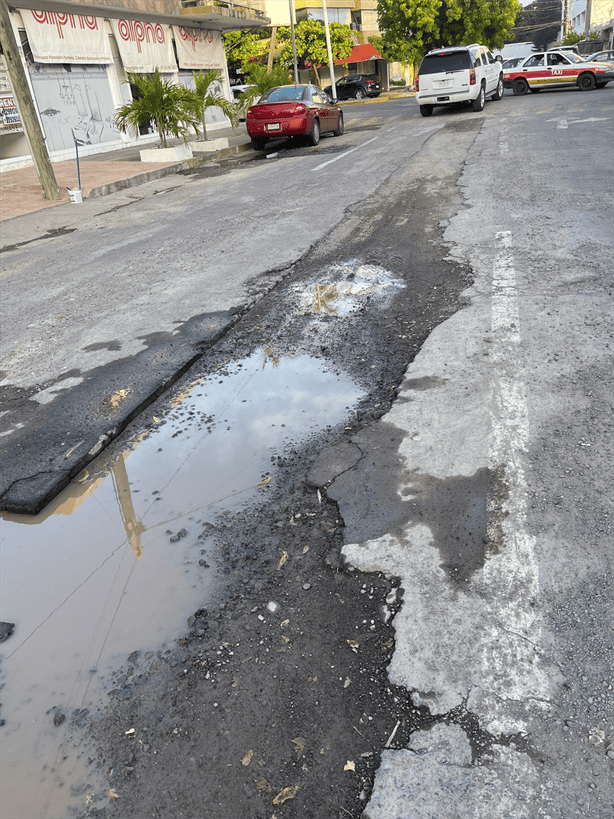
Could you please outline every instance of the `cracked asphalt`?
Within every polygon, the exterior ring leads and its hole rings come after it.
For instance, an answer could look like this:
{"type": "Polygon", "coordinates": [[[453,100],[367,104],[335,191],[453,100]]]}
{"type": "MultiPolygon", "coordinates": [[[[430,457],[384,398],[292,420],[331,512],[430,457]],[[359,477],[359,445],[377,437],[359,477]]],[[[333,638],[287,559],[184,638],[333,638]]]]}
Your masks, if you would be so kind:
{"type": "MultiPolygon", "coordinates": [[[[71,786],[73,815],[83,817],[203,816],[219,819],[334,819],[347,815],[369,819],[613,819],[614,777],[612,566],[612,182],[604,188],[603,163],[612,164],[613,88],[589,94],[553,92],[489,104],[480,118],[461,110],[436,112],[426,134],[412,117],[401,125],[418,135],[410,151],[379,155],[389,164],[380,185],[364,165],[353,200],[307,250],[305,226],[293,236],[295,259],[232,283],[230,305],[213,289],[216,310],[178,325],[186,371],[142,413],[134,389],[135,410],[107,454],[111,460],[160,434],[157,419],[167,418],[175,436],[192,428],[199,412],[189,387],[212,378],[221,382],[253,353],[264,350],[263,368],[305,354],[350,377],[363,392],[342,420],[277,451],[259,477],[250,502],[210,520],[204,512],[175,519],[165,536],[185,544],[203,577],[216,554],[217,593],[189,616],[180,638],[157,650],[137,642],[126,660],[98,676],[106,698],[86,709],[74,701],[47,702],[47,718],[80,758],[87,775],[71,786]],[[333,307],[356,294],[357,269],[386,284],[346,314],[333,307]],[[223,329],[192,359],[213,314],[223,329]],[[589,126],[593,152],[584,151],[589,126]]],[[[118,322],[102,339],[83,334],[98,370],[62,375],[107,386],[123,356],[163,354],[174,335],[168,316],[139,352],[123,338],[118,322]]],[[[29,383],[25,375],[19,387],[39,397],[34,413],[61,406],[62,395],[41,404],[40,393],[62,380],[29,383]]],[[[303,150],[278,163],[279,175],[318,160],[303,150]]],[[[168,193],[170,209],[187,207],[180,187],[168,193]]],[[[389,140],[399,152],[403,135],[398,122],[389,140]]],[[[207,177],[233,187],[234,172],[207,177]]],[[[70,781],[59,763],[55,786],[70,781]]],[[[176,284],[181,299],[198,288],[176,284]]],[[[166,260],[171,249],[161,241],[156,250],[166,260]]],[[[147,242],[144,232],[125,241],[147,242]]],[[[220,426],[222,417],[198,422],[220,426]]]]}

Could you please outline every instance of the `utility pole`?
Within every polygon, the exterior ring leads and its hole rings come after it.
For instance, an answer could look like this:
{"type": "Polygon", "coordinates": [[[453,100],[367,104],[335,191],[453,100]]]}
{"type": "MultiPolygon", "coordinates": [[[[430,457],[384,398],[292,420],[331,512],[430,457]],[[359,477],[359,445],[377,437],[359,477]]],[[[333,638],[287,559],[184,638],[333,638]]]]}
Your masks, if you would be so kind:
{"type": "Polygon", "coordinates": [[[329,65],[329,70],[331,82],[331,91],[333,100],[336,101],[336,87],[334,73],[334,66],[330,36],[327,8],[326,0],[322,0],[323,15],[324,19],[325,33],[328,57],[329,65]]]}
{"type": "Polygon", "coordinates": [[[561,0],[561,20],[560,41],[562,42],[566,34],[567,26],[566,27],[567,19],[567,6],[568,0],[561,0]]]}
{"type": "Polygon", "coordinates": [[[584,39],[587,40],[589,35],[591,26],[592,6],[592,0],[586,0],[585,20],[584,39]]]}
{"type": "Polygon", "coordinates": [[[295,28],[296,22],[296,18],[294,0],[289,0],[289,4],[291,28],[291,34],[293,55],[294,67],[294,78],[295,86],[298,85],[299,78],[298,77],[298,71],[296,49],[295,28]]]}
{"type": "Polygon", "coordinates": [[[275,46],[276,42],[277,26],[273,26],[271,36],[270,42],[269,53],[267,63],[267,72],[269,73],[272,71],[274,55],[275,46]]]}
{"type": "Polygon", "coordinates": [[[6,0],[0,0],[0,44],[4,53],[7,70],[35,167],[43,189],[44,198],[52,200],[61,200],[61,195],[47,149],[35,106],[30,91],[25,70],[21,60],[19,48],[12,25],[9,9],[6,0]]]}

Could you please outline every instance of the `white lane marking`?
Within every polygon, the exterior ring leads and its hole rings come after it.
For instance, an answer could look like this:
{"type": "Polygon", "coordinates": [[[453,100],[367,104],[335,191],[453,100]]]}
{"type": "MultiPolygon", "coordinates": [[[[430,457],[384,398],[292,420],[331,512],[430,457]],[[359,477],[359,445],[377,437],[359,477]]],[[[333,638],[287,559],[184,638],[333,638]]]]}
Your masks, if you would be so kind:
{"type": "Polygon", "coordinates": [[[360,145],[341,154],[336,157],[321,164],[312,169],[314,171],[320,170],[328,165],[341,159],[357,150],[364,147],[369,144],[378,139],[378,137],[375,137],[360,145]]]}
{"type": "MultiPolygon", "coordinates": [[[[504,468],[503,478],[509,494],[503,505],[503,515],[496,509],[497,501],[493,501],[488,519],[503,529],[506,546],[499,556],[484,563],[484,580],[489,588],[501,590],[496,596],[496,619],[486,625],[482,663],[483,695],[490,704],[490,731],[500,717],[502,726],[506,722],[504,700],[543,702],[548,700],[547,676],[540,662],[541,625],[534,607],[539,594],[539,566],[536,555],[536,539],[528,527],[528,489],[523,460],[530,444],[529,414],[526,385],[523,374],[517,283],[510,231],[496,233],[499,251],[493,263],[491,321],[493,336],[491,360],[494,365],[491,376],[492,390],[491,431],[489,450],[489,466],[494,471],[504,468]],[[505,697],[501,698],[501,679],[506,679],[505,697]],[[513,666],[509,665],[509,657],[514,657],[513,666]]],[[[517,721],[517,729],[522,730],[521,720],[517,721]]]]}
{"type": "Polygon", "coordinates": [[[499,144],[499,154],[506,157],[509,151],[508,136],[507,122],[503,120],[501,128],[501,132],[499,144]]]}
{"type": "Polygon", "coordinates": [[[590,118],[575,120],[570,121],[569,124],[585,123],[605,121],[609,121],[610,118],[598,118],[592,117],[590,118]]]}
{"type": "Polygon", "coordinates": [[[588,123],[597,122],[608,121],[611,119],[608,117],[604,118],[600,118],[590,117],[592,118],[581,119],[568,121],[567,119],[563,118],[553,118],[545,121],[548,122],[557,122],[557,129],[568,129],[568,126],[572,124],[588,123]]]}

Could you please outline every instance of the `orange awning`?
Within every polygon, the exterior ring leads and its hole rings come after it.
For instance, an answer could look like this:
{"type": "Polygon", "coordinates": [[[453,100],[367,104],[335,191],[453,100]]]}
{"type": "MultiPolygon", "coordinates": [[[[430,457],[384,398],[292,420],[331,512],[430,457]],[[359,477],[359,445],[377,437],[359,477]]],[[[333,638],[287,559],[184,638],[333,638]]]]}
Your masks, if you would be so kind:
{"type": "Polygon", "coordinates": [[[369,44],[355,45],[350,54],[347,58],[340,60],[335,60],[334,65],[342,65],[350,63],[356,63],[376,59],[381,59],[381,54],[377,51],[373,45],[369,44]]]}

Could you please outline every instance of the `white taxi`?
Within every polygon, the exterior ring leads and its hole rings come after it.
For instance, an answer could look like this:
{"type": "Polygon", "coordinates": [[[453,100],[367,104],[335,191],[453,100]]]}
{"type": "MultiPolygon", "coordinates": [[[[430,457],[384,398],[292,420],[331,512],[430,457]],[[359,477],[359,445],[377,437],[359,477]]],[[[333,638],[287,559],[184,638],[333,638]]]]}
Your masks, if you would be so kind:
{"type": "Polygon", "coordinates": [[[532,54],[514,68],[504,70],[503,79],[504,87],[513,90],[514,95],[523,95],[530,91],[534,93],[543,88],[560,87],[576,87],[584,91],[605,87],[608,82],[614,80],[614,66],[595,62],[587,62],[573,52],[552,50],[532,54]]]}

